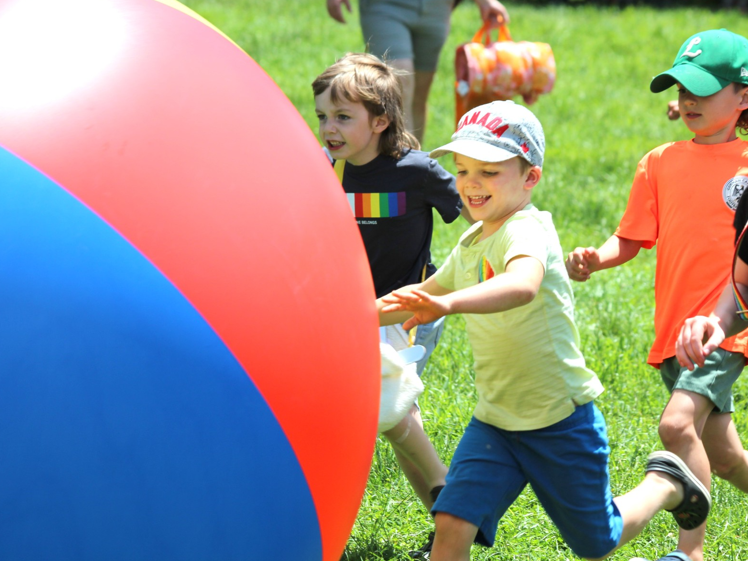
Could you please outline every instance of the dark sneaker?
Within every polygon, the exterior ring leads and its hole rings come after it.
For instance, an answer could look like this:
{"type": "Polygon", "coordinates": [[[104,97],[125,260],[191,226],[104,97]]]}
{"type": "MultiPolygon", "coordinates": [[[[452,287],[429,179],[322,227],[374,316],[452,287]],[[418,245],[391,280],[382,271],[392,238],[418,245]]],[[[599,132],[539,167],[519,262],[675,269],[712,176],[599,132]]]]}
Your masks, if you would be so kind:
{"type": "MultiPolygon", "coordinates": [[[[691,530],[703,524],[706,520],[711,507],[711,498],[709,492],[677,455],[666,451],[660,451],[649,454],[646,472],[656,471],[668,474],[680,482],[683,487],[683,499],[680,505],[670,511],[673,515],[678,525],[685,530],[691,530]]],[[[679,555],[686,555],[681,552],[675,551],[679,555]]],[[[680,561],[678,557],[673,557],[673,559],[680,561]]]]}

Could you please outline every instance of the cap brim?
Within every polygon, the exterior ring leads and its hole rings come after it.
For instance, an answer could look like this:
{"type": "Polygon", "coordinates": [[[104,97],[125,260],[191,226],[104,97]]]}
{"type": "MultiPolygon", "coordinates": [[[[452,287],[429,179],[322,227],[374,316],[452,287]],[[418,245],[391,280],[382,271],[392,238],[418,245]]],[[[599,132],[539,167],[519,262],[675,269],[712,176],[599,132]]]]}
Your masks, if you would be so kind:
{"type": "Polygon", "coordinates": [[[447,144],[430,152],[429,156],[432,158],[437,158],[449,153],[456,153],[478,160],[488,162],[502,162],[520,155],[486,143],[470,139],[458,139],[447,144]]]}
{"type": "Polygon", "coordinates": [[[719,78],[709,73],[697,66],[688,63],[684,63],[676,66],[669,70],[654,77],[650,85],[650,90],[654,93],[659,93],[669,88],[677,82],[687,89],[688,91],[697,96],[703,97],[712,95],[718,92],[730,83],[730,81],[719,78]]]}

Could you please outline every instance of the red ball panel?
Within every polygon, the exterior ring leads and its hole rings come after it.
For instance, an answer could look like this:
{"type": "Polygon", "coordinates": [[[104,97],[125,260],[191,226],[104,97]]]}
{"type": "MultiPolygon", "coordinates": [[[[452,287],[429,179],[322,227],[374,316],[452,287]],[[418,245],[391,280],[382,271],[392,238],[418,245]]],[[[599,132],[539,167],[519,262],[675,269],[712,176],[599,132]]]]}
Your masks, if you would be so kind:
{"type": "MultiPolygon", "coordinates": [[[[367,477],[375,438],[379,384],[376,322],[369,268],[356,226],[336,178],[310,130],[280,90],[246,54],[197,18],[156,0],[109,0],[106,5],[114,29],[105,65],[93,60],[88,71],[56,76],[57,84],[38,99],[0,104],[0,143],[58,182],[95,211],[150,259],[188,298],[229,347],[271,405],[306,474],[318,510],[325,558],[336,561],[350,530],[367,477]]],[[[42,13],[46,0],[0,0],[0,18],[20,4],[38,4],[36,14],[42,13]]],[[[81,0],[65,3],[67,13],[92,4],[81,0]]],[[[93,26],[84,25],[66,32],[78,38],[93,26]]],[[[108,22],[101,18],[91,32],[99,32],[108,22]]],[[[6,84],[25,77],[6,75],[6,84]]]]}

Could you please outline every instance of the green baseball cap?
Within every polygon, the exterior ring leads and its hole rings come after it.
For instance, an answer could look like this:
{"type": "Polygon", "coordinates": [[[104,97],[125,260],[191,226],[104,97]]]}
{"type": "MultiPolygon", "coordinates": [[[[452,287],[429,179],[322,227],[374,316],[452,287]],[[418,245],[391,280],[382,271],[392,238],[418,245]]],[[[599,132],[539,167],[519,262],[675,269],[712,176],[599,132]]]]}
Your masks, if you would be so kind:
{"type": "Polygon", "coordinates": [[[748,39],[724,29],[710,30],[695,34],[684,42],[675,59],[671,69],[653,77],[649,90],[656,93],[666,90],[677,82],[694,95],[702,97],[713,95],[729,84],[735,82],[748,85],[748,39]]]}

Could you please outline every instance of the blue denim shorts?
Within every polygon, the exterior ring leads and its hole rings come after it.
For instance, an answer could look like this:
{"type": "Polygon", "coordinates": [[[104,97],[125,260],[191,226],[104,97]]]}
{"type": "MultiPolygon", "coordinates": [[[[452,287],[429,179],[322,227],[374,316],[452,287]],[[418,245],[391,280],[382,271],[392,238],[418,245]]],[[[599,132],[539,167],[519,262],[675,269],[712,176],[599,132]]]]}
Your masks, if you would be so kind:
{"type": "Polygon", "coordinates": [[[603,557],[617,546],[622,534],[623,520],[611,494],[608,467],[609,446],[604,418],[592,402],[578,407],[571,416],[546,428],[529,431],[506,431],[472,418],[456,450],[449,469],[446,486],[439,495],[432,512],[450,513],[479,527],[475,542],[489,547],[493,545],[499,520],[528,483],[566,542],[577,556],[591,558],[603,557]]]}

